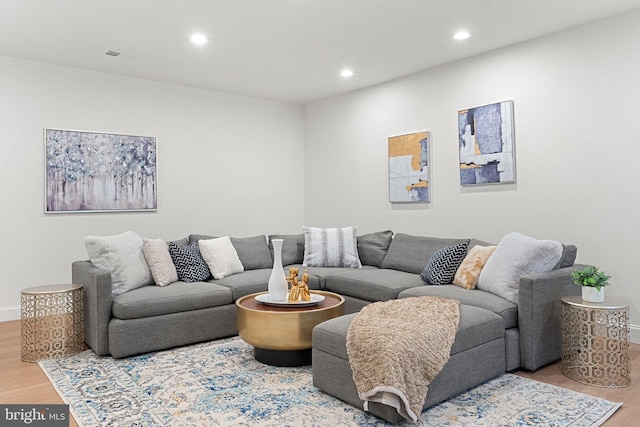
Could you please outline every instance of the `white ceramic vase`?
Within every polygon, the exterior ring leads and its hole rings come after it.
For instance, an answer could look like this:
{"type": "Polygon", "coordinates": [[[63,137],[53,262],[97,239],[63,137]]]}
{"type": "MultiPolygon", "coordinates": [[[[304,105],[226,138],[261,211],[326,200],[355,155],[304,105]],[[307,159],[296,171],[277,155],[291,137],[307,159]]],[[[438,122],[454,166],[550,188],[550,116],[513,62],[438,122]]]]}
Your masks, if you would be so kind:
{"type": "Polygon", "coordinates": [[[286,301],[287,299],[288,285],[283,268],[281,255],[283,242],[283,239],[273,239],[272,241],[274,261],[273,264],[273,268],[269,280],[268,285],[269,299],[272,301],[286,301]]]}
{"type": "Polygon", "coordinates": [[[594,287],[582,286],[582,297],[583,301],[588,302],[593,302],[598,303],[604,301],[604,294],[605,288],[601,287],[599,291],[594,287]]]}

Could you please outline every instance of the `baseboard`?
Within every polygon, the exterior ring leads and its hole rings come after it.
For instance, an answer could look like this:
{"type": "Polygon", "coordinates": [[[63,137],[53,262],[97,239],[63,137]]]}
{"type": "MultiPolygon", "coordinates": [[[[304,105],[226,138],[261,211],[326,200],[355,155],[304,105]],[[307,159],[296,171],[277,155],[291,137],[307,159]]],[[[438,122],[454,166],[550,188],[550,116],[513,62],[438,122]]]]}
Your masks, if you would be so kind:
{"type": "Polygon", "coordinates": [[[12,306],[0,307],[0,322],[18,320],[21,318],[21,306],[12,306]]]}

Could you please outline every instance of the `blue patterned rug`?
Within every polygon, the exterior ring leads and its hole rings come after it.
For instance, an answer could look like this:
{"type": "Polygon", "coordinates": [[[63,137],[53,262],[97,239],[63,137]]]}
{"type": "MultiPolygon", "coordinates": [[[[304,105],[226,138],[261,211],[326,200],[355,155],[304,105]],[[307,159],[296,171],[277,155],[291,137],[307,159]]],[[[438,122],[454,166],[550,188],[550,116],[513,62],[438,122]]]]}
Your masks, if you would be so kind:
{"type": "MultiPolygon", "coordinates": [[[[238,337],[226,339],[123,359],[99,358],[91,350],[66,358],[41,361],[40,365],[71,410],[80,426],[352,426],[386,426],[380,419],[322,393],[312,385],[311,367],[283,368],[267,366],[255,361],[252,348],[238,337]]],[[[619,404],[509,374],[505,374],[425,411],[416,426],[599,426],[619,408],[619,404]]]]}

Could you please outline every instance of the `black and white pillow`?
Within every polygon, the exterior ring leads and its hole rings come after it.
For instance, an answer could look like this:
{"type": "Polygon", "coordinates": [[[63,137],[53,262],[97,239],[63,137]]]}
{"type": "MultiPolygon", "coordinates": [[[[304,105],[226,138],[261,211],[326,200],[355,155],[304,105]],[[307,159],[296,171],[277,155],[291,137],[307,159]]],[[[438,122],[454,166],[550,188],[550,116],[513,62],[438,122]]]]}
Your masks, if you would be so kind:
{"type": "Polygon", "coordinates": [[[190,282],[204,281],[208,280],[211,274],[209,269],[200,252],[197,241],[184,246],[178,245],[169,241],[169,251],[177,273],[179,281],[190,282]]]}
{"type": "Polygon", "coordinates": [[[451,284],[457,270],[467,253],[468,242],[464,242],[441,249],[437,251],[432,255],[420,276],[424,282],[435,285],[451,284]]]}

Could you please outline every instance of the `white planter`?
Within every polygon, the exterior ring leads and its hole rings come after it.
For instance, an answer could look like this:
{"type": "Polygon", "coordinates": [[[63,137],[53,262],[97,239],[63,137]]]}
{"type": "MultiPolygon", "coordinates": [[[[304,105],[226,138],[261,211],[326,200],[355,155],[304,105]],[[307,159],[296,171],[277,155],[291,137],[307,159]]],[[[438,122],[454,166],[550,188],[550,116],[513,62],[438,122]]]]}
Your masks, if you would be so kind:
{"type": "Polygon", "coordinates": [[[274,259],[273,268],[269,279],[268,286],[269,299],[274,302],[287,301],[288,285],[283,268],[281,256],[283,241],[283,239],[273,239],[272,241],[274,259]]]}
{"type": "Polygon", "coordinates": [[[605,288],[603,286],[599,291],[594,287],[582,286],[582,297],[583,301],[588,302],[594,302],[598,303],[604,301],[604,292],[605,288]]]}

